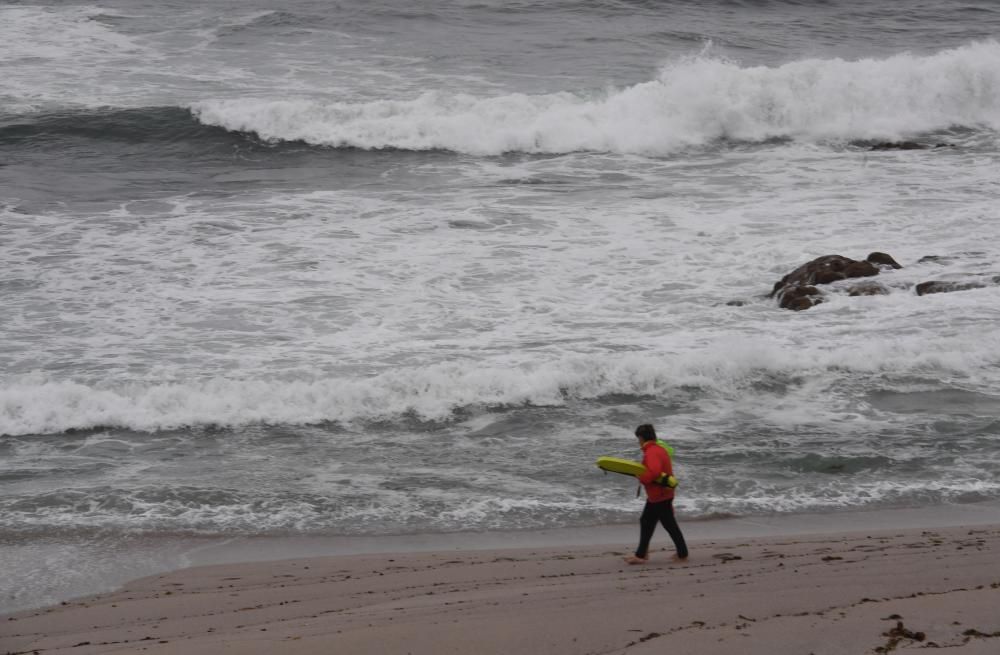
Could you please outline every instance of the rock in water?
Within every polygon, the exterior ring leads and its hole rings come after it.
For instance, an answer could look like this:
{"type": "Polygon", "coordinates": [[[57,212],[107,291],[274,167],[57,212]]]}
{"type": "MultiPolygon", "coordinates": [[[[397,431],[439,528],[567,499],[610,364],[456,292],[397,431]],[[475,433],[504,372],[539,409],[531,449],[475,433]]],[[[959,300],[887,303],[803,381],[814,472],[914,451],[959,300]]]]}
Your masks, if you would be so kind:
{"type": "MultiPolygon", "coordinates": [[[[779,304],[782,308],[797,310],[806,309],[822,302],[822,292],[814,285],[822,285],[846,279],[876,276],[882,270],[903,268],[890,255],[880,252],[871,252],[865,260],[858,261],[839,255],[828,255],[817,258],[797,268],[774,284],[769,297],[777,297],[779,304]]],[[[850,295],[871,295],[888,293],[884,286],[877,285],[850,295]]],[[[860,285],[851,289],[862,289],[860,285]]]]}
{"type": "Polygon", "coordinates": [[[987,285],[975,282],[928,281],[916,285],[916,294],[920,296],[939,293],[943,293],[981,288],[983,288],[987,285]]]}

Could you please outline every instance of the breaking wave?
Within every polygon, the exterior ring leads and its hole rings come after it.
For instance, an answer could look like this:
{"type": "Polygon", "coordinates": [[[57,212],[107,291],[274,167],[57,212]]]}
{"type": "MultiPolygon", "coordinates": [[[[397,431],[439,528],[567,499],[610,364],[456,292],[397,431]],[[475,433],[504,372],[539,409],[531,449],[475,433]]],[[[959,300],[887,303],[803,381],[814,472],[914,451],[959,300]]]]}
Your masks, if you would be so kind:
{"type": "Polygon", "coordinates": [[[151,432],[193,426],[235,426],[251,424],[305,425],[332,422],[420,420],[429,422],[453,420],[458,412],[474,408],[497,409],[531,406],[562,406],[575,401],[620,396],[696,399],[700,397],[737,398],[760,393],[786,395],[803,386],[813,396],[817,385],[830,389],[846,378],[852,388],[867,378],[922,379],[941,387],[947,379],[973,379],[977,375],[992,375],[998,364],[996,339],[985,343],[943,344],[939,350],[917,341],[874,344],[869,348],[788,351],[777,344],[746,350],[737,343],[716,345],[711,351],[682,354],[574,357],[531,367],[471,367],[460,362],[394,371],[362,378],[236,379],[88,384],[30,375],[0,385],[0,435],[52,434],[72,429],[122,427],[151,432]]]}
{"type": "Polygon", "coordinates": [[[410,100],[383,100],[359,103],[267,98],[214,100],[195,103],[190,110],[200,122],[234,131],[252,133],[269,142],[300,141],[316,145],[368,149],[446,150],[477,155],[496,155],[507,152],[548,153],[591,151],[661,155],[722,140],[757,142],[773,139],[836,141],[900,138],[957,127],[1000,129],[1000,42],[983,41],[925,56],[904,53],[883,59],[808,59],[774,67],[748,67],[704,54],[667,64],[652,81],[589,95],[568,92],[539,95],[511,94],[488,98],[432,91],[410,100]]]}

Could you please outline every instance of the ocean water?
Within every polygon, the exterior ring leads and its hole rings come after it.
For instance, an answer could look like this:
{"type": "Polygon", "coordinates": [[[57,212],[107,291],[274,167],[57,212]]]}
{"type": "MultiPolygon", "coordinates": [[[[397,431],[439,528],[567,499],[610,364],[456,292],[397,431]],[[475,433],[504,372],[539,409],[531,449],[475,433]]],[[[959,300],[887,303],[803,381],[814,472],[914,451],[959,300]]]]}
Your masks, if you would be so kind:
{"type": "MultiPolygon", "coordinates": [[[[599,455],[637,457],[632,430],[651,421],[675,448],[681,519],[946,505],[1000,499],[1000,84],[1000,8],[993,1],[789,2],[776,0],[321,2],[119,2],[0,2],[0,571],[0,608],[26,607],[106,584],[138,542],[265,536],[387,535],[586,526],[635,519],[634,483],[592,466],[599,455]],[[889,295],[857,298],[835,290],[808,312],[781,311],[766,295],[776,280],[813,257],[836,253],[859,259],[873,251],[890,252],[904,268],[879,275],[889,295]],[[913,286],[928,279],[983,283],[982,288],[918,297],[913,286]],[[948,146],[908,151],[870,151],[871,144],[889,139],[948,146]]],[[[162,553],[124,567],[137,574],[174,561],[162,553]]]]}

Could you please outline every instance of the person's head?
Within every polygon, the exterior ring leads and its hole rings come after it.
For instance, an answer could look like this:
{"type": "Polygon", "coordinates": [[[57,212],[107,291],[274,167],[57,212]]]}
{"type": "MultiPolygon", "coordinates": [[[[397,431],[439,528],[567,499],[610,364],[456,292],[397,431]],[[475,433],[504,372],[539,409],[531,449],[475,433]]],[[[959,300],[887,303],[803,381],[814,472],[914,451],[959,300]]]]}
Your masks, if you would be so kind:
{"type": "Polygon", "coordinates": [[[655,441],[657,437],[655,430],[652,424],[642,424],[637,427],[635,431],[635,435],[642,444],[649,441],[655,441]]]}

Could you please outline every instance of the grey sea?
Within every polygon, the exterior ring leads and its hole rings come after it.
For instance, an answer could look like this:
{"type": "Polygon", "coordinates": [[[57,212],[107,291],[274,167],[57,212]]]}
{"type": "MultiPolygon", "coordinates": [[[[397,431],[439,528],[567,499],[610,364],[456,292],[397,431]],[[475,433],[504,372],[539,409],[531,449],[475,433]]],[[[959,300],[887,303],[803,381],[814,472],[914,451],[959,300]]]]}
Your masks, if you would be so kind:
{"type": "Polygon", "coordinates": [[[680,520],[968,506],[1000,498],[1000,8],[993,0],[801,1],[762,0],[328,1],[0,1],[0,610],[44,604],[184,562],[189,544],[232,539],[497,534],[632,522],[637,509],[634,482],[596,469],[597,456],[637,457],[632,429],[651,421],[675,448],[680,520]],[[852,297],[833,286],[822,304],[802,312],[782,310],[767,295],[776,280],[806,261],[829,253],[862,259],[871,251],[889,252],[903,267],[878,276],[888,295],[852,297]],[[957,282],[967,289],[918,297],[914,285],[929,280],[957,282]],[[872,151],[873,144],[904,140],[926,148],[872,151]]]}

